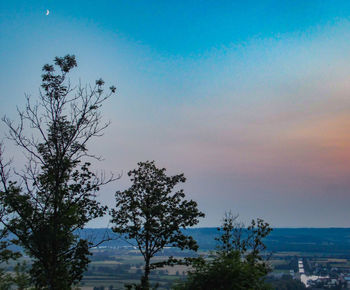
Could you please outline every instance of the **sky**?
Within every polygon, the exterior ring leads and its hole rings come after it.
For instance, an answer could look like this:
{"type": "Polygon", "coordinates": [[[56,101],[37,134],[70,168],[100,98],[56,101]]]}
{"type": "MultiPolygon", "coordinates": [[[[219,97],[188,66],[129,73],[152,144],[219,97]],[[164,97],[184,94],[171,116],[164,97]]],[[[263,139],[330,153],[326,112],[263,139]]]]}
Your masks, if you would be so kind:
{"type": "MultiPolygon", "coordinates": [[[[247,223],[253,218],[262,218],[275,227],[350,227],[350,1],[305,1],[301,0],[281,1],[194,1],[126,0],[75,1],[56,0],[0,1],[0,115],[16,119],[16,106],[23,107],[25,92],[34,99],[38,95],[42,65],[51,63],[55,56],[76,55],[78,66],[71,74],[72,80],[91,83],[102,76],[108,85],[116,84],[117,94],[107,101],[102,110],[103,117],[111,122],[104,135],[90,143],[90,151],[104,156],[105,160],[95,165],[96,169],[123,174],[121,179],[101,190],[99,200],[113,208],[115,191],[127,188],[130,184],[126,173],[137,166],[138,161],[154,160],[170,174],[184,173],[187,179],[183,187],[188,197],[197,201],[199,208],[207,215],[198,226],[207,227],[220,225],[224,212],[230,210],[247,223]]],[[[6,152],[19,164],[23,160],[12,145],[6,143],[6,152]]],[[[93,227],[104,227],[108,225],[108,217],[89,223],[93,227]]],[[[4,124],[0,124],[0,136],[4,137],[6,130],[4,124]]]]}

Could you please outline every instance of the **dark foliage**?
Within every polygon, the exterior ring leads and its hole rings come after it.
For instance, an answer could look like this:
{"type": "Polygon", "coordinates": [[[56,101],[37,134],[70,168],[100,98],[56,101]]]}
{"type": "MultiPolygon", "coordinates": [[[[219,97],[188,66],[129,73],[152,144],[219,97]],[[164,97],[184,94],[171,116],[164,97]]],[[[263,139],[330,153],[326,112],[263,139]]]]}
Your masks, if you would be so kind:
{"type": "Polygon", "coordinates": [[[264,260],[260,253],[266,249],[262,240],[269,234],[272,229],[262,219],[253,220],[248,228],[245,229],[240,223],[235,222],[236,218],[229,213],[225,215],[222,227],[218,229],[221,234],[217,240],[220,242],[213,258],[206,260],[202,258],[195,260],[192,264],[193,270],[189,272],[187,280],[176,286],[175,289],[182,290],[201,290],[220,289],[224,290],[237,289],[269,289],[263,280],[270,270],[269,266],[264,260]]]}
{"type": "Polygon", "coordinates": [[[288,275],[284,275],[279,279],[267,278],[266,281],[267,285],[268,283],[272,289],[279,290],[299,290],[306,289],[305,285],[299,280],[294,279],[290,276],[288,275]]]}
{"type": "MultiPolygon", "coordinates": [[[[11,251],[10,247],[12,243],[8,236],[9,233],[7,228],[0,228],[0,263],[2,266],[0,269],[0,290],[4,289],[8,289],[12,283],[12,277],[6,273],[4,266],[8,264],[9,260],[15,260],[21,256],[20,252],[11,251]]],[[[9,172],[6,168],[9,164],[9,162],[5,163],[5,161],[0,158],[0,177],[1,176],[7,177],[9,172]]],[[[0,198],[0,219],[4,218],[6,214],[5,206],[0,198]]],[[[0,185],[0,197],[5,193],[5,189],[2,182],[0,185]]],[[[3,155],[3,144],[0,143],[0,157],[3,155]]]]}
{"type": "MultiPolygon", "coordinates": [[[[198,246],[194,239],[190,236],[187,236],[180,230],[198,224],[198,218],[205,215],[198,210],[196,201],[190,200],[185,200],[185,192],[181,189],[173,193],[174,188],[177,184],[185,182],[185,178],[183,174],[171,176],[167,176],[164,168],[160,169],[156,167],[154,161],[150,162],[138,162],[138,168],[129,172],[128,175],[131,176],[132,185],[128,190],[116,192],[116,209],[111,211],[113,226],[113,231],[124,236],[130,240],[136,241],[136,245],[143,256],[145,261],[145,270],[141,285],[142,289],[149,289],[148,277],[152,266],[149,262],[153,256],[167,245],[184,249],[197,250],[198,246]]],[[[168,263],[177,262],[171,258],[168,263]]],[[[152,267],[162,266],[162,264],[157,264],[152,267]]]]}
{"type": "Polygon", "coordinates": [[[95,198],[100,186],[111,181],[113,177],[107,179],[102,176],[97,176],[89,170],[90,163],[82,160],[92,156],[87,153],[86,145],[91,138],[99,136],[108,124],[101,124],[100,106],[113,92],[103,95],[103,81],[99,80],[94,87],[87,88],[79,87],[71,89],[67,75],[77,64],[74,56],[55,57],[55,65],[47,65],[43,66],[42,87],[38,101],[33,104],[28,96],[25,111],[19,111],[20,123],[16,126],[7,118],[3,119],[9,128],[9,138],[26,153],[27,162],[23,171],[16,172],[20,182],[10,180],[8,171],[2,163],[1,179],[3,188],[1,198],[5,213],[0,219],[4,227],[15,235],[19,243],[33,259],[30,274],[37,289],[55,289],[59,290],[70,289],[72,285],[80,281],[89,261],[89,241],[78,237],[77,230],[82,229],[87,222],[105,214],[106,210],[95,198]],[[28,128],[36,132],[26,135],[28,128]]]}

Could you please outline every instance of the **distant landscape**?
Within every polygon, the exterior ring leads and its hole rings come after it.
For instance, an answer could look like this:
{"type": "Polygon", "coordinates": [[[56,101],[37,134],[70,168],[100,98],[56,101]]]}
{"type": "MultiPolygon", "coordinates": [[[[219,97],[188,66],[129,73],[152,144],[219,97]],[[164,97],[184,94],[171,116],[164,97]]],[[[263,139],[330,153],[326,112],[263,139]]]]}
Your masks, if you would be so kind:
{"type": "MultiPolygon", "coordinates": [[[[315,276],[329,277],[318,282],[323,284],[316,285],[320,288],[338,289],[339,285],[346,287],[346,280],[350,273],[350,228],[275,228],[264,241],[268,247],[265,255],[271,265],[272,271],[265,280],[275,287],[272,289],[287,289],[285,285],[292,285],[290,289],[299,289],[300,284],[293,284],[301,280],[297,261],[303,261],[306,275],[315,276]],[[332,280],[338,284],[331,285],[332,280]]],[[[82,230],[81,235],[97,241],[107,237],[113,239],[100,245],[93,250],[92,262],[81,283],[82,289],[124,289],[124,284],[137,282],[142,275],[143,259],[139,252],[129,243],[115,236],[109,228],[89,229],[82,230]]],[[[217,244],[214,238],[218,236],[217,228],[195,228],[185,230],[186,234],[192,235],[198,241],[199,249],[197,253],[182,251],[172,247],[168,247],[155,257],[155,262],[163,260],[170,256],[178,257],[202,255],[209,259],[217,244]]],[[[178,280],[185,279],[188,268],[184,266],[175,266],[162,268],[152,271],[150,278],[153,285],[159,283],[161,289],[170,289],[178,280]]]]}
{"type": "MultiPolygon", "coordinates": [[[[343,255],[347,255],[350,259],[350,228],[275,228],[265,240],[266,245],[269,252],[286,252],[290,251],[294,252],[317,253],[329,253],[343,255]]],[[[217,228],[211,227],[213,228],[196,228],[188,229],[184,231],[187,235],[191,235],[198,242],[200,250],[214,250],[216,245],[215,237],[218,236],[217,228]]],[[[81,236],[89,237],[98,241],[108,236],[113,239],[100,245],[100,248],[119,248],[131,245],[122,239],[116,237],[110,229],[103,229],[105,228],[95,229],[90,228],[82,230],[81,236]]]]}

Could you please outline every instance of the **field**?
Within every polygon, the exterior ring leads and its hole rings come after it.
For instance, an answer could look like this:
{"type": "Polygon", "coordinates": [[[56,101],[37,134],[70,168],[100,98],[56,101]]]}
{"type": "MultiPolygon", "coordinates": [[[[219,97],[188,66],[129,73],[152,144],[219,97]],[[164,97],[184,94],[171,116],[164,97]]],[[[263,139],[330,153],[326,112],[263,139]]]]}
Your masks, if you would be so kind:
{"type": "MultiPolygon", "coordinates": [[[[298,279],[298,259],[303,259],[306,273],[310,275],[328,275],[332,277],[350,276],[350,228],[340,229],[329,228],[331,229],[274,229],[265,242],[267,246],[269,261],[272,270],[270,277],[278,279],[284,276],[293,274],[294,278],[298,279]]],[[[137,250],[121,239],[113,239],[113,240],[94,249],[88,269],[85,273],[80,285],[81,289],[124,289],[124,285],[139,282],[143,272],[143,258],[137,250]]],[[[207,257],[215,249],[217,232],[216,228],[199,228],[188,230],[186,234],[191,234],[198,242],[201,250],[196,254],[185,252],[167,247],[160,255],[155,257],[151,262],[165,261],[169,255],[178,258],[199,254],[207,257]]],[[[159,289],[170,289],[172,285],[181,279],[185,279],[188,268],[183,266],[177,266],[157,269],[151,272],[150,279],[152,285],[159,284],[159,289]]],[[[93,236],[98,240],[103,238],[107,229],[86,229],[81,236],[93,236]]],[[[14,263],[7,266],[7,270],[12,271],[14,263]]],[[[28,264],[31,261],[27,258],[28,264]]]]}
{"type": "MultiPolygon", "coordinates": [[[[88,270],[85,274],[81,284],[82,288],[89,289],[94,289],[90,287],[105,287],[105,289],[124,289],[124,284],[130,284],[139,282],[143,272],[143,257],[133,251],[121,250],[94,250],[93,260],[89,266],[88,270]]],[[[165,267],[152,271],[150,277],[151,283],[154,284],[158,283],[159,287],[158,289],[168,289],[178,280],[185,277],[188,267],[180,265],[172,267],[165,267]]],[[[164,261],[168,256],[156,256],[151,262],[157,262],[164,261]]]]}
{"type": "MultiPolygon", "coordinates": [[[[118,289],[124,289],[124,284],[138,283],[143,272],[143,257],[134,251],[111,249],[96,249],[94,252],[93,260],[81,283],[82,289],[118,289]]],[[[298,259],[303,259],[307,273],[311,275],[316,272],[321,272],[325,271],[328,273],[337,271],[344,273],[350,273],[350,259],[341,257],[337,254],[332,254],[300,252],[281,252],[275,253],[268,259],[272,270],[269,276],[273,279],[278,279],[285,275],[291,275],[291,270],[295,274],[294,278],[298,278],[298,259]]],[[[185,266],[175,266],[173,267],[166,267],[151,271],[150,281],[152,285],[158,284],[160,289],[171,289],[172,285],[181,279],[185,279],[189,268],[185,266]]],[[[166,259],[168,256],[158,256],[154,258],[153,262],[158,262],[166,259]]],[[[208,256],[211,251],[200,251],[200,255],[208,256]]],[[[174,250],[173,254],[178,252],[174,250]]]]}

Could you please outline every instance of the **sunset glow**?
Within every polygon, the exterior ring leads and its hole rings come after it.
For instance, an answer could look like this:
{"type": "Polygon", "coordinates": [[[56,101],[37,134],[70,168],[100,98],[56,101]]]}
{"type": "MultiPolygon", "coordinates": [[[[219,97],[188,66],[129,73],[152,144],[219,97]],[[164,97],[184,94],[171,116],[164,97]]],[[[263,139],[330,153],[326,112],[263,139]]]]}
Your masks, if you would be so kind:
{"type": "MultiPolygon", "coordinates": [[[[108,83],[116,84],[118,93],[103,109],[104,118],[112,123],[103,137],[89,147],[106,159],[96,166],[125,175],[102,193],[100,197],[107,205],[113,201],[115,191],[125,188],[128,184],[125,172],[134,168],[139,161],[152,160],[172,173],[184,172],[187,181],[184,187],[189,196],[195,199],[207,217],[201,226],[217,226],[225,210],[237,212],[245,222],[254,217],[262,217],[274,226],[297,227],[350,227],[350,60],[350,1],[338,1],[336,6],[333,1],[286,1],[283,6],[280,1],[170,1],[97,1],[92,4],[80,1],[2,1],[0,19],[0,85],[0,114],[15,118],[17,106],[23,106],[25,92],[35,97],[38,92],[42,65],[68,53],[77,55],[78,67],[73,74],[74,81],[81,79],[82,83],[91,83],[100,76],[108,83]],[[46,17],[43,13],[46,9],[55,12],[46,17]]],[[[105,226],[107,219],[91,226],[105,226]]],[[[1,123],[0,130],[2,137],[6,129],[1,123]]],[[[15,154],[15,149],[10,147],[9,154],[15,154]]]]}

